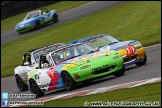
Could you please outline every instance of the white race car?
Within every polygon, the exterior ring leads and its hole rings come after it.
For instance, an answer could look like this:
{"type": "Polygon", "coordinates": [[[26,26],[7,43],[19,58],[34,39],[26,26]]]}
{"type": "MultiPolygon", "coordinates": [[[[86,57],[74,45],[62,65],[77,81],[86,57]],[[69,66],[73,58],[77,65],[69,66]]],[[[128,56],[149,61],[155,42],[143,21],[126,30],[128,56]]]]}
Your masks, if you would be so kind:
{"type": "Polygon", "coordinates": [[[44,53],[45,54],[50,51],[56,50],[57,48],[66,45],[62,43],[58,43],[56,44],[50,45],[39,48],[32,50],[26,52],[23,57],[23,63],[19,66],[14,69],[14,75],[16,80],[17,86],[20,91],[24,91],[28,90],[29,86],[27,83],[28,82],[27,79],[27,72],[33,68],[37,67],[38,66],[39,58],[40,54],[44,53]]]}

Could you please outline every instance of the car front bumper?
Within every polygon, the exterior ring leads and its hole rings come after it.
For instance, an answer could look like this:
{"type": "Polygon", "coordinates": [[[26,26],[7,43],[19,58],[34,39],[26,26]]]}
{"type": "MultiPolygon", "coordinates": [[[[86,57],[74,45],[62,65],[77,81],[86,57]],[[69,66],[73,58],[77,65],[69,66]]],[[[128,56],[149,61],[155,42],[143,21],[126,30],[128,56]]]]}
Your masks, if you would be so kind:
{"type": "Polygon", "coordinates": [[[35,28],[35,24],[31,24],[33,25],[29,25],[24,27],[20,27],[15,30],[19,33],[23,33],[34,29],[35,28]]]}

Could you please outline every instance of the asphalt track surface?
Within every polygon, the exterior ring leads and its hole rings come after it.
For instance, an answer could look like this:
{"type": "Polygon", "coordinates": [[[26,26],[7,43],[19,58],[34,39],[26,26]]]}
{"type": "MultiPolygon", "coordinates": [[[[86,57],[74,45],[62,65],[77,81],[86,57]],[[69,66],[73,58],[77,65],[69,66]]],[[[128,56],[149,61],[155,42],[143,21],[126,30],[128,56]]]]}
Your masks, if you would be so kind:
{"type": "MultiPolygon", "coordinates": [[[[148,79],[152,78],[161,77],[161,44],[158,44],[158,45],[145,48],[145,49],[147,56],[147,62],[145,65],[141,66],[132,65],[127,67],[126,66],[126,71],[124,75],[120,77],[116,77],[112,75],[99,79],[93,81],[88,83],[85,85],[79,85],[77,89],[71,91],[67,91],[64,89],[59,89],[47,92],[45,94],[43,97],[54,96],[56,95],[70,93],[79,91],[92,89],[109,86],[135,81],[148,79]]],[[[20,93],[29,94],[31,93],[30,90],[22,92],[19,91],[16,85],[16,82],[13,76],[11,77],[5,78],[1,78],[1,92],[7,92],[10,94],[18,94],[20,93]]],[[[9,101],[25,101],[35,99],[33,98],[9,98],[9,101]]]]}
{"type": "Polygon", "coordinates": [[[36,30],[22,34],[18,34],[15,30],[14,28],[1,32],[1,45],[2,45],[8,42],[19,39],[20,38],[27,36],[33,33],[39,32],[41,31],[57,25],[61,24],[77,19],[91,14],[96,13],[103,10],[119,5],[130,1],[95,1],[88,3],[88,4],[77,7],[63,12],[59,13],[59,22],[54,24],[53,23],[49,24],[47,25],[49,26],[46,26],[38,30],[36,30]]]}
{"type": "MultiPolygon", "coordinates": [[[[102,78],[86,84],[87,85],[80,85],[77,89],[70,91],[66,91],[65,89],[61,89],[55,90],[48,92],[46,92],[44,97],[46,97],[54,95],[64,94],[74,92],[91,89],[108,86],[124,83],[140,80],[158,77],[162,76],[161,75],[161,45],[153,46],[145,48],[147,54],[148,60],[146,64],[142,66],[139,67],[135,65],[130,66],[126,68],[126,72],[123,76],[115,78],[113,75],[102,78]]],[[[59,23],[55,24],[52,24],[41,29],[36,31],[34,31],[20,35],[19,34],[15,32],[14,28],[1,32],[1,45],[8,42],[24,37],[30,34],[38,32],[42,30],[48,29],[50,27],[65,23],[73,20],[79,18],[104,10],[108,8],[116,6],[126,2],[128,1],[97,1],[72,9],[68,10],[64,12],[59,13],[59,23]]],[[[22,93],[26,94],[30,94],[30,90],[24,92],[20,92],[17,87],[16,84],[14,77],[13,76],[11,77],[5,78],[1,78],[1,92],[9,92],[9,94],[13,93],[17,94],[22,93]]],[[[14,101],[18,100],[25,101],[30,100],[35,98],[9,98],[9,101],[14,101]]]]}

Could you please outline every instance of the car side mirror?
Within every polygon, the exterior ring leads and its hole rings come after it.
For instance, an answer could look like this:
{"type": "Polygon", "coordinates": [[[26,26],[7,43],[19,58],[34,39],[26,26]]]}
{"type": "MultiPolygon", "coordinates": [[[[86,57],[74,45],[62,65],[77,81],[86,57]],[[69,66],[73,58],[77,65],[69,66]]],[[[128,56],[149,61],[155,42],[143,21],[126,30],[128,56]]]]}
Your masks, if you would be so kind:
{"type": "Polygon", "coordinates": [[[41,13],[44,15],[47,13],[45,12],[41,13]]]}
{"type": "Polygon", "coordinates": [[[29,65],[29,62],[25,62],[24,65],[29,65]]]}
{"type": "Polygon", "coordinates": [[[121,42],[121,39],[119,39],[117,40],[121,42]]]}

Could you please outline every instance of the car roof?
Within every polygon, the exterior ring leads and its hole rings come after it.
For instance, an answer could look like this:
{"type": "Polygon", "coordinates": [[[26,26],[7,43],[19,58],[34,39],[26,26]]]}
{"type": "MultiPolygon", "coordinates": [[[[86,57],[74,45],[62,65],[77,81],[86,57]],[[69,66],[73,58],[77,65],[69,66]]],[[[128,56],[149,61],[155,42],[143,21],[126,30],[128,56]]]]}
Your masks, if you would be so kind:
{"type": "Polygon", "coordinates": [[[41,49],[45,48],[46,47],[58,45],[66,45],[63,43],[55,43],[57,44],[52,44],[45,46],[37,48],[36,48],[32,50],[27,51],[25,54],[30,54],[41,49]]]}
{"type": "Polygon", "coordinates": [[[78,40],[74,40],[68,43],[69,44],[82,43],[86,41],[100,37],[106,36],[110,36],[107,34],[98,34],[100,35],[92,36],[88,36],[84,38],[78,40]]]}
{"type": "Polygon", "coordinates": [[[48,9],[44,7],[36,9],[30,11],[29,13],[32,12],[41,10],[45,10],[48,11],[48,9]]]}
{"type": "Polygon", "coordinates": [[[77,43],[73,44],[67,44],[64,46],[59,47],[58,49],[53,51],[47,53],[52,53],[61,49],[73,46],[77,45],[86,44],[84,43],[77,43]]]}

